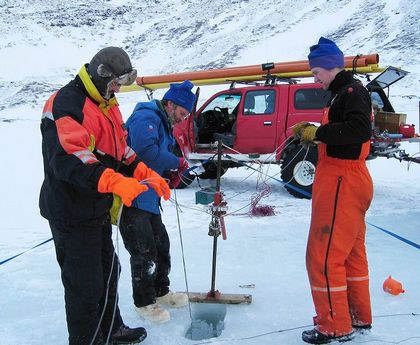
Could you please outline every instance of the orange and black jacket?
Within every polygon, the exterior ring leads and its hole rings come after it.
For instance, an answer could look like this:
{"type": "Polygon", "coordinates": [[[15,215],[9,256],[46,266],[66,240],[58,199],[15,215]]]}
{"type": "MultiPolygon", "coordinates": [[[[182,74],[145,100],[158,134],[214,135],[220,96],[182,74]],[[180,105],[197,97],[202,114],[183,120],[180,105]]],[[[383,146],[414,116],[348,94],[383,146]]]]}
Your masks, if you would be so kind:
{"type": "Polygon", "coordinates": [[[92,82],[84,65],[76,78],[50,97],[44,107],[41,123],[42,143],[42,150],[44,166],[44,181],[41,189],[39,202],[41,215],[49,220],[62,222],[70,224],[103,221],[107,215],[112,203],[112,194],[102,194],[97,191],[98,181],[105,168],[111,168],[130,177],[139,161],[135,153],[126,143],[127,132],[116,100],[113,96],[108,102],[102,97],[92,82]]]}
{"type": "Polygon", "coordinates": [[[329,123],[319,127],[315,137],[327,145],[327,155],[334,158],[356,160],[358,159],[361,151],[362,144],[371,138],[371,119],[372,110],[371,103],[371,99],[367,90],[358,80],[354,79],[351,71],[344,71],[339,72],[329,86],[331,93],[331,98],[329,104],[329,123]]]}

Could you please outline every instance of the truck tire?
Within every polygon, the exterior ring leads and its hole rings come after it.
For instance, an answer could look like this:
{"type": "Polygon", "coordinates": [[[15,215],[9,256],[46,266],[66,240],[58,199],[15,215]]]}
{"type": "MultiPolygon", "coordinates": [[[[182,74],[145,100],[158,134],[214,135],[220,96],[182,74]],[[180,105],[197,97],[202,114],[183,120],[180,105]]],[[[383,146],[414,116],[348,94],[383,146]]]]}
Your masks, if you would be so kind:
{"type": "MultiPolygon", "coordinates": [[[[175,188],[178,189],[184,189],[190,185],[194,180],[196,176],[193,172],[189,173],[184,173],[182,177],[181,181],[177,187],[175,188]]],[[[181,150],[177,144],[172,152],[178,157],[183,157],[182,151],[181,150]]]]}
{"type": "MultiPolygon", "coordinates": [[[[206,170],[198,176],[199,178],[204,179],[216,179],[217,177],[217,163],[213,162],[208,162],[204,164],[203,163],[203,168],[206,170]]],[[[221,166],[221,176],[223,176],[229,168],[221,166]]]]}
{"type": "Polygon", "coordinates": [[[291,185],[312,195],[312,187],[314,179],[316,166],[318,157],[316,146],[310,146],[308,151],[300,145],[290,149],[285,155],[281,167],[281,175],[283,182],[287,183],[285,186],[286,190],[292,195],[298,198],[304,198],[309,199],[312,198],[287,185],[291,185]]]}

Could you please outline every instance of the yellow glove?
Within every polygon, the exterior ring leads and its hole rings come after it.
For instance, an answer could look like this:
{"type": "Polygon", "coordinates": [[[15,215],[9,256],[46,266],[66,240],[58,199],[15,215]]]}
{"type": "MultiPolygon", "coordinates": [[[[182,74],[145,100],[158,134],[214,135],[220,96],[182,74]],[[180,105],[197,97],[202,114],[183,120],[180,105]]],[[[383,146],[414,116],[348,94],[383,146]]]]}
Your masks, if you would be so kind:
{"type": "Polygon", "coordinates": [[[133,172],[133,177],[142,182],[146,183],[155,190],[159,197],[163,197],[167,201],[170,197],[170,189],[166,181],[157,173],[151,169],[146,166],[143,162],[140,162],[135,169],[134,174],[133,172]]]}
{"type": "Polygon", "coordinates": [[[300,140],[301,144],[306,145],[312,144],[316,144],[315,140],[316,134],[318,127],[317,127],[313,125],[309,125],[304,128],[303,129],[300,136],[300,140]]]}
{"type": "Polygon", "coordinates": [[[109,168],[106,168],[102,174],[98,182],[98,191],[101,193],[113,193],[117,195],[121,198],[123,203],[127,206],[131,206],[132,202],[139,194],[148,190],[147,186],[139,183],[136,179],[130,177],[126,177],[120,174],[109,168]]]}
{"type": "Polygon", "coordinates": [[[294,137],[299,138],[301,138],[302,133],[305,128],[309,126],[314,126],[307,122],[300,122],[298,123],[297,123],[291,127],[294,137]]]}

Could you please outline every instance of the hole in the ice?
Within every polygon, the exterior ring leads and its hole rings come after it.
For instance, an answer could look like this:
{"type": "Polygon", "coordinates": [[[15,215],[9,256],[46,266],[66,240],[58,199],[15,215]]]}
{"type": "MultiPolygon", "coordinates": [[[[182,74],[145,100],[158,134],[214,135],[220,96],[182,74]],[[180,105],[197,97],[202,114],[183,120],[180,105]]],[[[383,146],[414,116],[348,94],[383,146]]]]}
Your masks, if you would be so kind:
{"type": "Polygon", "coordinates": [[[216,337],[219,337],[224,329],[224,321],[226,314],[227,309],[226,305],[220,304],[215,304],[199,303],[191,306],[192,308],[192,320],[190,325],[186,332],[185,337],[192,340],[199,340],[208,339],[216,337]]]}

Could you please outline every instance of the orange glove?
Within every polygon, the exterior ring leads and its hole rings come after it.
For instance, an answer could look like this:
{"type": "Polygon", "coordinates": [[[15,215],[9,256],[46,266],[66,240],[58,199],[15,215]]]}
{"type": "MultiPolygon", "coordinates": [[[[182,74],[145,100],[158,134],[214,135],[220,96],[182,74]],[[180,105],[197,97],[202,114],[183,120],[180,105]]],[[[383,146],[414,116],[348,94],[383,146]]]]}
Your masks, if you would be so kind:
{"type": "Polygon", "coordinates": [[[168,200],[170,197],[170,189],[167,183],[161,176],[151,169],[146,166],[143,162],[140,162],[135,169],[134,174],[133,172],[133,177],[142,182],[146,183],[155,190],[159,197],[163,196],[164,200],[168,200]]]}
{"type": "Polygon", "coordinates": [[[101,193],[113,193],[117,195],[121,198],[123,203],[127,206],[131,206],[132,202],[139,194],[148,190],[147,186],[139,183],[136,179],[124,176],[120,174],[109,168],[107,168],[102,174],[99,180],[98,185],[98,191],[101,193]]]}

